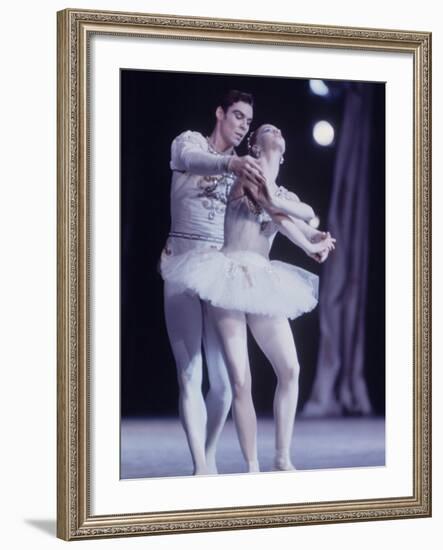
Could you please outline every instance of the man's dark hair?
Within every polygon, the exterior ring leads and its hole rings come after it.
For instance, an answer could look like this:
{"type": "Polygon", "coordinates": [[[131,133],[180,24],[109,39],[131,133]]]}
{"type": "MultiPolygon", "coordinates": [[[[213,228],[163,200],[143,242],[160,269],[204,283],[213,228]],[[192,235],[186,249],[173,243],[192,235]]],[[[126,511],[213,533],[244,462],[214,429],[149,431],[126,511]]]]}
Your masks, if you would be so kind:
{"type": "Polygon", "coordinates": [[[253,108],[254,102],[252,94],[244,92],[237,90],[230,90],[222,96],[218,104],[218,105],[222,107],[223,111],[226,113],[230,106],[237,102],[241,101],[250,104],[253,108]]]}

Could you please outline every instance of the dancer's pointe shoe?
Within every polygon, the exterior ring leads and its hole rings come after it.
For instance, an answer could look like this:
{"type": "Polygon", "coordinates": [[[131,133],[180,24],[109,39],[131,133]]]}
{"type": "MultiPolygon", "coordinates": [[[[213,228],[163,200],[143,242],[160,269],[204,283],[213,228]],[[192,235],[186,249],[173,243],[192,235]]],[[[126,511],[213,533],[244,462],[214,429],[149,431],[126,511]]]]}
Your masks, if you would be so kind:
{"type": "Polygon", "coordinates": [[[248,467],[248,472],[251,473],[260,472],[259,464],[258,460],[253,460],[255,461],[248,461],[247,465],[248,467]]]}
{"type": "Polygon", "coordinates": [[[207,457],[207,467],[208,473],[214,475],[214,474],[218,474],[218,471],[216,463],[215,457],[207,457]]]}
{"type": "Polygon", "coordinates": [[[281,456],[277,455],[275,458],[274,462],[274,466],[275,470],[282,471],[292,471],[296,470],[289,457],[287,456],[281,456]]]}
{"type": "Polygon", "coordinates": [[[193,473],[194,476],[201,475],[208,475],[212,472],[210,472],[208,467],[206,465],[204,466],[195,467],[193,473]]]}

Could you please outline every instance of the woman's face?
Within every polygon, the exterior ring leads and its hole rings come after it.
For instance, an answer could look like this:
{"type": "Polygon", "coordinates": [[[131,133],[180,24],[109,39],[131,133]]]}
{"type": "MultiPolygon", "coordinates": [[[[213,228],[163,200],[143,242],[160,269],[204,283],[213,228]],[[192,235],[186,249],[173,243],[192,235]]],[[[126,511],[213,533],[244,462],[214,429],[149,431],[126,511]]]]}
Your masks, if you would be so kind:
{"type": "Polygon", "coordinates": [[[277,148],[280,150],[281,154],[284,154],[285,150],[285,141],[280,130],[276,126],[269,124],[265,124],[259,127],[256,141],[257,145],[265,150],[271,150],[277,148]]]}

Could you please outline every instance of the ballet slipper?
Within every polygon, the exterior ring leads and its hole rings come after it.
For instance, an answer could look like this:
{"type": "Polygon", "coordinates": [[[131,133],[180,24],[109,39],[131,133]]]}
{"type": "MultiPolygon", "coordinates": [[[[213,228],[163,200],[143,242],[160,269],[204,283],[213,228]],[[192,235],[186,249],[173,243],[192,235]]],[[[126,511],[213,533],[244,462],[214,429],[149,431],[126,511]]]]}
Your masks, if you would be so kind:
{"type": "Polygon", "coordinates": [[[211,474],[211,473],[207,465],[202,465],[204,466],[194,467],[193,475],[197,476],[198,475],[207,475],[211,474]]]}
{"type": "Polygon", "coordinates": [[[255,461],[248,461],[247,465],[248,467],[248,472],[251,473],[260,472],[259,464],[258,460],[253,460],[255,461]]]}
{"type": "Polygon", "coordinates": [[[292,463],[288,451],[277,451],[274,462],[274,466],[275,470],[284,471],[292,471],[296,469],[292,463]]]}
{"type": "Polygon", "coordinates": [[[208,457],[207,455],[207,465],[208,473],[211,474],[218,474],[218,471],[215,459],[215,457],[208,457]]]}

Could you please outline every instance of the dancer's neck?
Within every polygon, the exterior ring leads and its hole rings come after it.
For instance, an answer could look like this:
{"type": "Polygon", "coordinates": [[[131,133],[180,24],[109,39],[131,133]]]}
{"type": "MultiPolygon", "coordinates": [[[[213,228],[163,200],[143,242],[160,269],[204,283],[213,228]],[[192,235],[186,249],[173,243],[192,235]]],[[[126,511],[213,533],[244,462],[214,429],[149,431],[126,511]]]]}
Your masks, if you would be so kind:
{"type": "Polygon", "coordinates": [[[211,135],[207,139],[210,146],[217,152],[221,154],[230,154],[234,151],[233,145],[226,142],[221,135],[214,130],[211,135]]]}
{"type": "Polygon", "coordinates": [[[259,160],[268,182],[274,182],[277,178],[280,169],[281,157],[281,151],[277,149],[266,151],[262,151],[259,160]]]}

